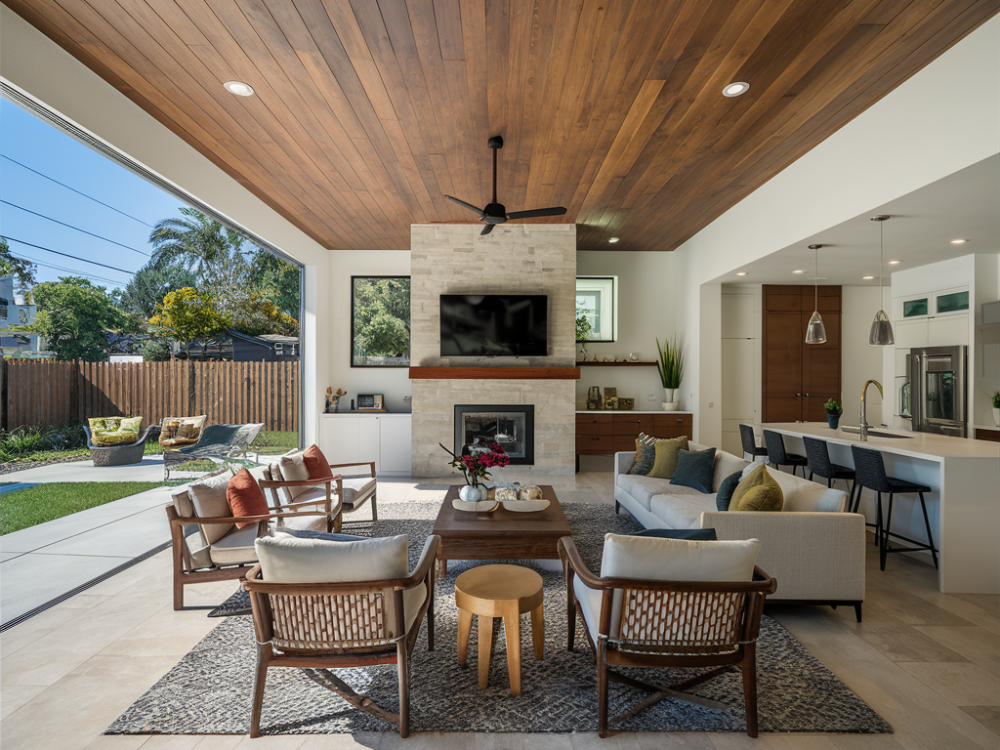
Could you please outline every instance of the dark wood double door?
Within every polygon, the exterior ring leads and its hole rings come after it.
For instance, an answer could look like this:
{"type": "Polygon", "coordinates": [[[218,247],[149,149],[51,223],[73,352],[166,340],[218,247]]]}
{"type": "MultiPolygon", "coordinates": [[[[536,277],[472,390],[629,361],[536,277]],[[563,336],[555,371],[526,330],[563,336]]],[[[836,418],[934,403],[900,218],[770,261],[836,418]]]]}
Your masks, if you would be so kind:
{"type": "Polygon", "coordinates": [[[830,397],[841,400],[841,339],[842,295],[840,286],[819,286],[818,308],[822,316],[827,336],[826,344],[805,344],[807,324],[816,306],[814,286],[782,285],[764,285],[763,289],[762,376],[764,422],[826,421],[826,413],[822,406],[830,397]]]}

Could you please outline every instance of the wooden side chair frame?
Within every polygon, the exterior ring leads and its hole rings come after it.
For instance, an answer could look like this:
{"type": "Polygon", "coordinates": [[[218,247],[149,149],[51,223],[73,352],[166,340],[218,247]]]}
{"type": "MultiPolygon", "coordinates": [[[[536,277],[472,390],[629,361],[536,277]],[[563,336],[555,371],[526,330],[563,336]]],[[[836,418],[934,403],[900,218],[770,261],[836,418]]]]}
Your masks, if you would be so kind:
{"type": "Polygon", "coordinates": [[[396,664],[399,684],[399,714],[390,713],[356,692],[331,672],[309,673],[313,680],[336,693],[358,709],[399,726],[400,737],[405,738],[409,735],[409,656],[413,650],[421,624],[426,614],[428,631],[428,650],[434,649],[434,609],[435,561],[441,538],[433,535],[428,538],[415,572],[405,578],[363,582],[308,584],[268,583],[260,578],[261,568],[257,564],[248,573],[241,586],[250,593],[257,646],[257,662],[251,718],[250,737],[260,737],[260,726],[267,669],[271,667],[294,667],[313,670],[326,670],[387,664],[396,664]],[[422,584],[426,586],[427,596],[410,628],[406,628],[403,593],[422,584]]]}
{"type": "Polygon", "coordinates": [[[272,500],[271,507],[283,517],[299,515],[317,515],[316,511],[309,514],[301,509],[324,503],[323,513],[327,516],[327,531],[340,533],[342,525],[343,505],[341,501],[342,493],[342,475],[331,476],[326,478],[301,480],[279,480],[267,479],[259,481],[259,485],[265,493],[270,492],[272,500]],[[301,500],[283,504],[281,500],[280,489],[285,488],[311,487],[325,485],[325,497],[323,501],[316,499],[301,500]],[[333,485],[338,488],[339,492],[333,491],[333,485]]]}
{"type": "MultiPolygon", "coordinates": [[[[345,512],[352,513],[362,507],[369,499],[371,500],[372,516],[373,522],[378,520],[377,515],[377,482],[375,468],[375,461],[371,462],[365,462],[338,464],[334,464],[330,465],[331,471],[341,469],[365,466],[369,467],[371,479],[376,479],[376,485],[370,497],[365,497],[361,499],[356,503],[344,504],[345,512]]],[[[342,480],[337,483],[337,494],[343,503],[343,483],[342,480]]]]}
{"type": "Polygon", "coordinates": [[[748,736],[758,736],[756,660],[756,646],[765,596],[776,591],[776,581],[756,566],[752,582],[682,582],[596,577],[582,560],[571,537],[562,537],[557,545],[567,583],[568,625],[568,651],[574,651],[576,614],[584,621],[584,630],[595,656],[598,675],[599,736],[608,737],[608,682],[612,681],[650,692],[650,696],[613,719],[621,721],[669,697],[721,709],[728,706],[685,692],[739,665],[742,671],[748,736]],[[611,670],[612,666],[667,668],[716,667],[702,675],[668,687],[643,682],[611,670]],[[573,583],[575,575],[588,587],[602,592],[597,639],[595,643],[576,598],[573,583]],[[665,610],[686,610],[690,613],[695,602],[705,617],[717,617],[716,627],[701,633],[715,637],[692,638],[690,632],[702,619],[683,618],[678,626],[681,632],[673,637],[663,631],[670,618],[662,616],[665,610]],[[621,636],[611,636],[611,624],[616,590],[621,590],[621,636]]]}

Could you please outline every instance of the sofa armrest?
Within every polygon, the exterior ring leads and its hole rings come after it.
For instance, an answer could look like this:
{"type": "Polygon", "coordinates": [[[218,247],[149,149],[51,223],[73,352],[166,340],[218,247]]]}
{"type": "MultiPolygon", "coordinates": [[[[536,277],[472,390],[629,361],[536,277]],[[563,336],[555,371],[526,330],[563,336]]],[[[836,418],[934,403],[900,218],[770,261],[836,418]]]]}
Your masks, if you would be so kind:
{"type": "Polygon", "coordinates": [[[634,460],[636,455],[636,451],[627,451],[625,452],[616,452],[614,455],[614,464],[615,486],[617,486],[617,475],[626,473],[634,460]]]}
{"type": "Polygon", "coordinates": [[[707,511],[701,514],[701,528],[715,528],[719,540],[759,539],[762,543],[757,564],[777,580],[777,591],[772,598],[778,600],[863,601],[865,589],[865,520],[863,515],[850,513],[800,512],[793,513],[774,512],[707,511]]]}

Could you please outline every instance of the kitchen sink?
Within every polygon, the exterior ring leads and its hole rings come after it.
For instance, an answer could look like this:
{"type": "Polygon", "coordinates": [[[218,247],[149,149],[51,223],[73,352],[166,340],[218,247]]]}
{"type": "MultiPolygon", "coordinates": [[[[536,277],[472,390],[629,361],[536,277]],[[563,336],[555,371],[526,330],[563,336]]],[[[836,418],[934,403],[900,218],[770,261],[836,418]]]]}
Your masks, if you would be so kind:
{"type": "MultiPolygon", "coordinates": [[[[870,428],[868,431],[868,437],[875,437],[895,439],[912,439],[912,435],[906,435],[902,434],[885,432],[877,429],[870,428]]],[[[860,427],[852,426],[842,426],[841,431],[852,434],[860,434],[860,427]]]]}

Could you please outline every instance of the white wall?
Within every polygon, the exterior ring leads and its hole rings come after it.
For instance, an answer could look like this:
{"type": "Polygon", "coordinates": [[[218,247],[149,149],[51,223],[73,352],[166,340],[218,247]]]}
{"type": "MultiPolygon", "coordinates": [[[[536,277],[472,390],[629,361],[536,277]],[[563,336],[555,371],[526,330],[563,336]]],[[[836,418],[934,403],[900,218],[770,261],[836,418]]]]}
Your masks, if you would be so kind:
{"type": "Polygon", "coordinates": [[[889,406],[883,416],[883,402],[876,389],[870,388],[867,397],[867,420],[870,425],[892,424],[890,420],[894,384],[891,370],[883,373],[883,348],[868,346],[868,338],[872,321],[880,306],[878,287],[844,285],[842,289],[842,402],[844,409],[842,420],[843,424],[854,425],[859,423],[861,390],[865,380],[877,379],[886,390],[885,398],[889,406]]]}
{"type": "Polygon", "coordinates": [[[721,353],[703,347],[722,340],[718,321],[702,319],[703,296],[718,297],[718,291],[702,287],[730,271],[840,223],[1000,152],[1000,18],[995,17],[702,230],[675,252],[675,320],[687,346],[689,364],[682,390],[685,408],[697,411],[694,433],[701,442],[721,433],[721,410],[707,408],[721,398],[720,386],[712,375],[721,368],[721,353]]]}
{"type": "Polygon", "coordinates": [[[11,84],[168,181],[189,192],[234,223],[258,234],[306,266],[306,313],[302,325],[303,351],[303,390],[306,396],[302,422],[307,443],[317,440],[318,416],[322,409],[322,383],[328,380],[329,344],[327,330],[330,318],[329,296],[323,293],[327,277],[328,252],[142,109],[5,6],[0,6],[0,71],[5,82],[11,84]]]}
{"type": "Polygon", "coordinates": [[[385,396],[386,409],[393,412],[410,410],[411,387],[407,368],[351,368],[351,338],[352,276],[410,276],[410,252],[377,250],[345,251],[330,251],[328,283],[322,292],[330,297],[330,324],[326,328],[329,351],[327,381],[319,383],[322,393],[328,387],[345,389],[348,393],[340,401],[341,412],[349,408],[351,399],[356,399],[358,393],[379,393],[385,396]]]}
{"type": "MultiPolygon", "coordinates": [[[[615,342],[586,344],[589,357],[626,357],[633,352],[643,361],[657,360],[656,338],[662,342],[675,334],[674,307],[670,298],[674,288],[674,257],[673,253],[647,252],[588,251],[577,253],[577,276],[613,275],[618,277],[618,338],[615,342]]],[[[576,390],[577,409],[585,410],[587,391],[590,386],[616,387],[619,397],[635,398],[635,410],[660,411],[664,393],[657,369],[653,367],[613,368],[583,366],[576,390]]]]}

